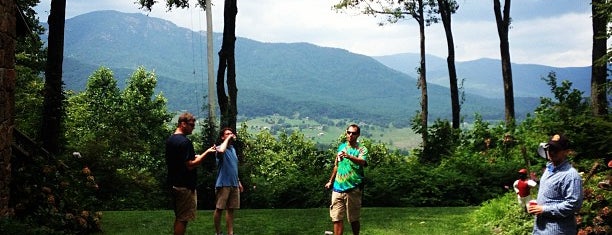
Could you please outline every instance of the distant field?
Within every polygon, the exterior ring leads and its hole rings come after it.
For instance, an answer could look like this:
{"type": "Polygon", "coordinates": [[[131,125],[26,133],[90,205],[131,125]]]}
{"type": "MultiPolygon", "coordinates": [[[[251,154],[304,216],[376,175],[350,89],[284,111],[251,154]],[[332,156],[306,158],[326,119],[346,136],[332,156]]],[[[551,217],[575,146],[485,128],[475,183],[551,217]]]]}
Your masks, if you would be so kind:
{"type": "MultiPolygon", "coordinates": [[[[467,229],[467,215],[477,207],[439,207],[434,208],[362,208],[361,234],[370,235],[437,235],[460,234],[471,234],[467,229]]],[[[315,208],[313,209],[243,209],[236,211],[234,228],[237,235],[316,235],[332,230],[327,208],[315,208]]],[[[137,235],[172,234],[173,212],[165,210],[160,211],[111,211],[103,212],[102,227],[104,234],[123,235],[137,235]]],[[[212,211],[208,210],[198,211],[198,219],[188,225],[188,234],[214,234],[214,229],[212,221],[212,211]]],[[[349,224],[345,222],[345,234],[352,234],[349,224]]]]}
{"type": "MultiPolygon", "coordinates": [[[[281,130],[298,130],[303,133],[305,137],[323,145],[332,145],[344,133],[346,126],[351,123],[344,120],[331,120],[336,125],[322,124],[308,118],[294,118],[278,116],[268,116],[245,120],[250,129],[249,132],[255,133],[265,129],[280,131],[281,130]]],[[[410,128],[399,128],[384,127],[366,124],[362,125],[362,134],[361,138],[367,138],[375,142],[380,142],[385,144],[392,149],[409,150],[417,147],[420,143],[420,135],[415,134],[410,128]]]]}

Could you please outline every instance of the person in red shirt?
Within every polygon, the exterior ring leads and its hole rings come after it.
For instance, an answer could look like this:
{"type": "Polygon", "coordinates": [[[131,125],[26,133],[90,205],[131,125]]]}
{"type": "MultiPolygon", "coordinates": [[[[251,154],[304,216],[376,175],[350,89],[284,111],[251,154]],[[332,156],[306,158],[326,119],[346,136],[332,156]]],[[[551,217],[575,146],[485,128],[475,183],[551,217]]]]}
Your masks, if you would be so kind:
{"type": "Polygon", "coordinates": [[[538,184],[532,179],[528,179],[527,176],[527,170],[525,169],[521,169],[518,171],[519,175],[519,179],[516,180],[513,185],[514,190],[517,194],[518,202],[521,207],[527,212],[527,210],[528,202],[532,199],[531,196],[530,192],[531,188],[536,186],[538,184]]]}

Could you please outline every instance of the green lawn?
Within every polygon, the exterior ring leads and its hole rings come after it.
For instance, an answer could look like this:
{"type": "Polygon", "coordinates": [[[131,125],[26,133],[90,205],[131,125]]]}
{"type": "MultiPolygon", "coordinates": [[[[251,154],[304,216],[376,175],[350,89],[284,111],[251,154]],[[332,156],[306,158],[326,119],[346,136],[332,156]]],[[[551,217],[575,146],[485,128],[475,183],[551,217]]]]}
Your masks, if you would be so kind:
{"type": "MultiPolygon", "coordinates": [[[[382,235],[405,234],[425,235],[470,234],[466,230],[467,215],[477,207],[438,207],[434,208],[362,208],[361,235],[382,235]]],[[[325,230],[332,231],[332,225],[329,219],[328,208],[316,208],[314,209],[244,209],[236,211],[235,228],[235,233],[239,235],[292,235],[301,234],[310,235],[323,234],[325,230]]],[[[141,234],[172,234],[173,211],[105,211],[102,218],[102,228],[105,234],[124,234],[128,235],[141,234]]],[[[198,211],[198,218],[188,226],[188,234],[215,234],[212,222],[212,211],[208,210],[198,211]]],[[[352,234],[349,225],[345,222],[345,234],[352,234]]]]}

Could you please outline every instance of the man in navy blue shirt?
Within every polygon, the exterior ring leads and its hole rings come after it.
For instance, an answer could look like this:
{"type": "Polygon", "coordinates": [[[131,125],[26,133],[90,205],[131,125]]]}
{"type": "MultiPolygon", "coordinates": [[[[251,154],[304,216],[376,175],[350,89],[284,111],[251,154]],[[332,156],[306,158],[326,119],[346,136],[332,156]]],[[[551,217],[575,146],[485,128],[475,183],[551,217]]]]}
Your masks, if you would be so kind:
{"type": "Polygon", "coordinates": [[[174,234],[185,234],[187,223],[194,220],[196,215],[197,203],[196,182],[197,176],[195,168],[199,165],[208,153],[215,152],[215,146],[213,146],[200,155],[196,155],[194,150],[193,143],[186,136],[191,134],[195,127],[195,117],[189,113],[184,113],[179,116],[176,130],[166,141],[166,150],[165,155],[168,172],[167,178],[172,194],[175,217],[174,226],[174,234]]]}

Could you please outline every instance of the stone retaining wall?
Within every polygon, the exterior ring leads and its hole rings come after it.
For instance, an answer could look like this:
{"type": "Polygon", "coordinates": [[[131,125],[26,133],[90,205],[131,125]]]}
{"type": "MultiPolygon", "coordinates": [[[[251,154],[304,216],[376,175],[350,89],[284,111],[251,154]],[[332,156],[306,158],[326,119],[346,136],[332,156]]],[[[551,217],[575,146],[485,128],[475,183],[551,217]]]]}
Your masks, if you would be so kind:
{"type": "Polygon", "coordinates": [[[11,215],[12,211],[9,207],[9,200],[10,190],[9,185],[11,178],[11,168],[10,166],[12,137],[14,125],[14,92],[16,75],[15,72],[15,61],[16,25],[16,16],[15,18],[16,9],[14,0],[0,0],[0,219],[11,215]]]}

